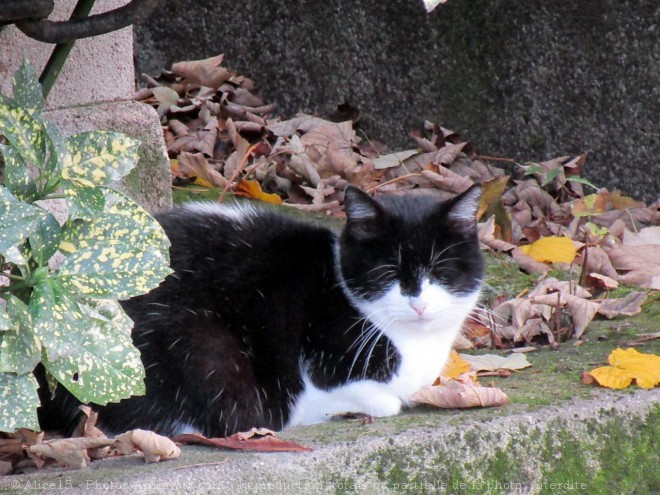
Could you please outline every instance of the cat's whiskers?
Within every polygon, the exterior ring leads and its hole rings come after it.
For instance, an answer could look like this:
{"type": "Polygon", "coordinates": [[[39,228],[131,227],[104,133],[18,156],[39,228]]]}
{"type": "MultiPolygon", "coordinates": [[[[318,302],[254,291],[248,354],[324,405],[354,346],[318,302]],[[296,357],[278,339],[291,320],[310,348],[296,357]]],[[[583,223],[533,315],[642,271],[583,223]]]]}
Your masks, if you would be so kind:
{"type": "Polygon", "coordinates": [[[369,364],[374,349],[376,345],[380,339],[385,333],[388,327],[391,326],[394,320],[390,318],[387,322],[383,325],[379,325],[379,329],[377,338],[373,339],[373,342],[368,351],[363,367],[362,375],[363,379],[366,379],[369,364]]]}
{"type": "Polygon", "coordinates": [[[383,322],[386,326],[392,321],[389,317],[384,320],[380,318],[375,323],[371,319],[378,313],[385,312],[387,308],[382,308],[367,315],[361,320],[363,323],[360,333],[346,351],[352,350],[355,346],[358,346],[356,350],[350,367],[347,376],[350,377],[357,362],[364,349],[368,346],[370,341],[373,341],[370,346],[363,369],[363,375],[365,375],[369,360],[375,346],[383,334],[383,322]]]}
{"type": "Polygon", "coordinates": [[[447,247],[440,252],[435,255],[433,253],[434,244],[433,243],[431,254],[431,259],[430,264],[432,265],[447,251],[462,244],[473,242],[470,240],[465,240],[453,244],[447,247]]]}

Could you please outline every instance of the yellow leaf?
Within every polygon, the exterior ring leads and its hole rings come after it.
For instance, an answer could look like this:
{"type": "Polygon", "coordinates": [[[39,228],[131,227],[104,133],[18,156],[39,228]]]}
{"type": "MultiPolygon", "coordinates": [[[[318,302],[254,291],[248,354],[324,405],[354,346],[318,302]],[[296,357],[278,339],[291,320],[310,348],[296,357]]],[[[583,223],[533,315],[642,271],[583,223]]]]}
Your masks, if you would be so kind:
{"type": "Polygon", "coordinates": [[[548,236],[550,237],[544,237],[529,245],[523,246],[519,248],[524,254],[540,262],[552,263],[557,262],[566,263],[570,263],[574,260],[577,251],[571,239],[564,237],[548,236]]]}
{"type": "Polygon", "coordinates": [[[631,348],[629,349],[617,349],[612,352],[608,359],[610,365],[630,371],[635,377],[637,385],[643,388],[652,388],[660,383],[660,356],[649,354],[641,353],[635,349],[631,348]]]}
{"type": "Polygon", "coordinates": [[[194,181],[193,183],[202,187],[209,188],[213,188],[214,186],[212,183],[205,179],[201,177],[195,177],[194,181]]]}
{"type": "Polygon", "coordinates": [[[455,350],[452,350],[448,360],[445,365],[440,375],[447,378],[455,379],[464,373],[469,372],[471,367],[469,363],[459,356],[455,350]]]}
{"type": "Polygon", "coordinates": [[[633,375],[627,370],[622,369],[609,366],[603,366],[605,367],[600,367],[593,370],[589,373],[601,386],[613,389],[623,389],[629,386],[633,379],[633,375]]]}
{"type": "Polygon", "coordinates": [[[599,385],[610,388],[617,389],[625,388],[631,384],[634,379],[638,387],[650,389],[660,384],[660,356],[641,353],[636,350],[632,349],[616,349],[609,355],[608,360],[611,366],[599,367],[590,372],[589,375],[595,379],[599,385]]]}
{"type": "Polygon", "coordinates": [[[282,204],[282,198],[276,194],[271,194],[263,192],[258,182],[250,180],[240,180],[235,187],[235,194],[237,195],[255,199],[272,204],[282,204]]]}

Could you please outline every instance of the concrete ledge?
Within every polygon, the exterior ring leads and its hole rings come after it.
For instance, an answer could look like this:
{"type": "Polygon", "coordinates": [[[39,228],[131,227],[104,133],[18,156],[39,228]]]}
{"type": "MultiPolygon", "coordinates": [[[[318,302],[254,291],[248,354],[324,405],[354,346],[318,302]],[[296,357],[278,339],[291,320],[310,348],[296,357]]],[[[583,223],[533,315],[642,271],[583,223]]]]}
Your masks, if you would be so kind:
{"type": "Polygon", "coordinates": [[[137,202],[151,213],[170,208],[172,204],[171,183],[171,173],[159,119],[155,110],[150,106],[133,101],[119,101],[64,108],[46,112],[46,117],[55,122],[66,136],[86,131],[103,130],[122,132],[141,141],[140,158],[137,167],[127,176],[115,186],[137,202]]]}
{"type": "Polygon", "coordinates": [[[4,493],[24,493],[31,491],[56,494],[69,493],[101,494],[114,493],[137,493],[144,494],[185,493],[189,495],[211,493],[254,494],[374,493],[522,494],[553,493],[570,494],[653,493],[660,483],[657,440],[660,436],[660,390],[628,392],[608,392],[599,390],[589,399],[561,406],[544,407],[533,412],[520,411],[519,404],[491,410],[447,411],[415,410],[393,418],[381,419],[370,425],[342,422],[292,429],[281,436],[312,446],[312,453],[236,453],[200,447],[185,447],[179,460],[147,466],[136,456],[98,461],[86,470],[73,471],[54,469],[28,475],[0,478],[0,490],[4,493]]]}

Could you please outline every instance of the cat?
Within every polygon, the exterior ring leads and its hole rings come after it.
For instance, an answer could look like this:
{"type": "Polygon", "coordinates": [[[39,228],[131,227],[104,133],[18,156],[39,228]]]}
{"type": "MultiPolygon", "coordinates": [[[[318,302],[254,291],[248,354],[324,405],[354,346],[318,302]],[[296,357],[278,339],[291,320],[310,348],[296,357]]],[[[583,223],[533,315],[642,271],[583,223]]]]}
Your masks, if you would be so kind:
{"type": "Polygon", "coordinates": [[[445,203],[426,195],[386,196],[377,201],[351,185],[345,191],[346,225],[339,236],[326,228],[299,221],[271,210],[242,205],[228,206],[210,203],[189,203],[157,217],[171,240],[171,275],[154,291],[121,303],[135,324],[132,336],[146,369],[146,394],[98,408],[100,428],[117,433],[138,427],[166,435],[193,432],[212,437],[225,436],[259,426],[275,430],[326,421],[333,415],[351,412],[378,417],[395,415],[409,403],[408,397],[422,386],[431,384],[441,371],[463,323],[478,301],[484,271],[477,236],[476,217],[481,191],[477,185],[445,203]]]}

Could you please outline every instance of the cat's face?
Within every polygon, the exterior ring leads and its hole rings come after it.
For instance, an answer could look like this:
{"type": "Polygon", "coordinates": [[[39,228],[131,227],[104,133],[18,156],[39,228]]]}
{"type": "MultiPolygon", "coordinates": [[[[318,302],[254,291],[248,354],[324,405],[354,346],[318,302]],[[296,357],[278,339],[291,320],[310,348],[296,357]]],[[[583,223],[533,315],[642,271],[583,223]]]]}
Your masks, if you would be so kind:
{"type": "Polygon", "coordinates": [[[478,298],[482,277],[483,263],[476,234],[476,216],[481,190],[475,186],[453,200],[443,203],[426,196],[390,197],[378,203],[356,188],[347,188],[346,195],[347,224],[339,242],[339,260],[344,289],[356,307],[388,334],[388,329],[395,331],[440,331],[443,325],[461,323],[473,308],[478,298]]]}

